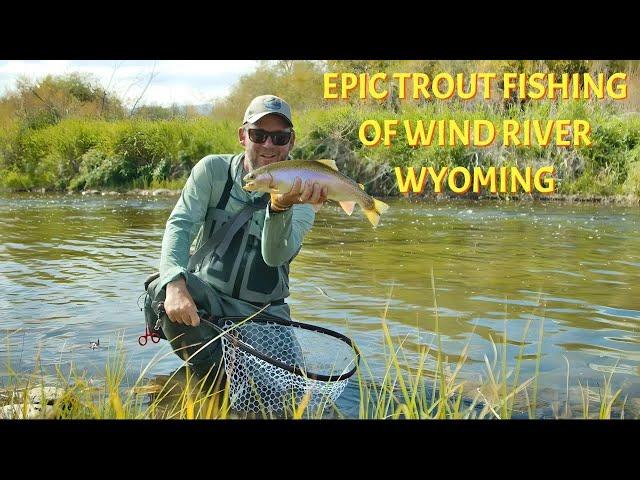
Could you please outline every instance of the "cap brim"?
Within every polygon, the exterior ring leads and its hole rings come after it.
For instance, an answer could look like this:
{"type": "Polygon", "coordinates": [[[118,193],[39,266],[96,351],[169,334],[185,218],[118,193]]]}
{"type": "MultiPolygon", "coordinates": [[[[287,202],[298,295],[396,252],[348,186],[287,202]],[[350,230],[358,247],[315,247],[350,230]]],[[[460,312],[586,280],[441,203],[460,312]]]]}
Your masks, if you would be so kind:
{"type": "Polygon", "coordinates": [[[249,123],[254,123],[261,119],[262,118],[267,115],[271,115],[271,114],[280,116],[282,118],[288,123],[290,127],[293,127],[293,125],[289,118],[285,116],[285,115],[278,112],[262,112],[254,114],[247,119],[245,120],[244,124],[249,123]]]}

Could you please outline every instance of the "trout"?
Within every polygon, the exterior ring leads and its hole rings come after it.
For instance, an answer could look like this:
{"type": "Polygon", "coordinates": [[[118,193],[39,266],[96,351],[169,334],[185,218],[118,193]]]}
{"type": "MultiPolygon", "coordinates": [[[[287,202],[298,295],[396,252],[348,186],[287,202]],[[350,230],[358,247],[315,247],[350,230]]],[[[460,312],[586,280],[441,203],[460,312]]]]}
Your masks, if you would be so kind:
{"type": "MultiPolygon", "coordinates": [[[[380,215],[390,208],[387,204],[368,195],[364,190],[364,186],[341,174],[333,160],[287,160],[270,164],[256,169],[249,173],[243,178],[245,190],[267,192],[274,194],[288,193],[292,188],[296,177],[300,178],[303,183],[307,180],[318,183],[322,187],[327,186],[327,198],[338,202],[347,215],[351,215],[356,203],[360,206],[367,218],[375,228],[379,224],[380,215]]],[[[316,211],[320,208],[313,206],[316,211]]]]}

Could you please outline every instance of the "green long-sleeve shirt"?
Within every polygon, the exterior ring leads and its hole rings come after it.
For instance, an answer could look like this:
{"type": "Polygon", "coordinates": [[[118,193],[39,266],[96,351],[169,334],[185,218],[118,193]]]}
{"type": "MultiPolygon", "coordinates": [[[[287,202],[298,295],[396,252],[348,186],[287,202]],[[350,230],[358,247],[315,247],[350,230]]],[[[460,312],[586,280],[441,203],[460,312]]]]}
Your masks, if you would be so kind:
{"type": "MultiPolygon", "coordinates": [[[[248,228],[241,229],[234,237],[224,256],[220,259],[202,267],[198,275],[223,294],[249,302],[264,303],[287,297],[289,293],[288,264],[299,251],[304,237],[313,225],[315,214],[311,205],[303,204],[281,213],[269,213],[268,208],[256,211],[248,223],[248,228]]],[[[197,236],[196,249],[207,240],[212,233],[239,211],[256,196],[263,195],[257,192],[250,193],[242,189],[243,153],[236,155],[208,155],[194,166],[179,199],[168,220],[163,239],[160,268],[160,289],[186,272],[191,244],[197,236]],[[230,171],[233,179],[229,199],[224,209],[216,209],[230,171]]]]}

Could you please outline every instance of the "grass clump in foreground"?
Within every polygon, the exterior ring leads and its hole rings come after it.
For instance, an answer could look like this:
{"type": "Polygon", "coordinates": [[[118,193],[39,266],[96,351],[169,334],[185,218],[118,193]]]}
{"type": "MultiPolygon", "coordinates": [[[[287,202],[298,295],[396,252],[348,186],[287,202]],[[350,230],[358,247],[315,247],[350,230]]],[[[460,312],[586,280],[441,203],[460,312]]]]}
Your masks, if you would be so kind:
{"type": "MultiPolygon", "coordinates": [[[[228,384],[213,383],[208,380],[215,377],[215,372],[205,379],[196,376],[185,366],[168,375],[147,380],[149,371],[154,364],[168,355],[174,355],[167,344],[142,371],[131,386],[126,379],[126,357],[121,336],[105,367],[104,381],[97,383],[71,367],[66,375],[57,366],[55,380],[45,379],[41,372],[32,374],[14,372],[9,368],[8,382],[0,389],[0,416],[7,418],[108,419],[221,419],[244,418],[345,418],[339,408],[326,402],[313,409],[309,408],[309,395],[285,401],[282,413],[275,414],[265,411],[248,414],[236,412],[231,408],[228,384]],[[34,391],[42,391],[53,386],[58,389],[59,395],[46,406],[33,404],[34,391]]],[[[357,384],[359,392],[359,410],[357,416],[362,419],[487,419],[540,418],[537,398],[543,327],[539,333],[534,376],[521,379],[521,366],[526,337],[531,321],[526,325],[514,368],[508,368],[506,330],[499,344],[492,340],[493,358],[491,362],[484,354],[485,376],[477,382],[463,379],[461,373],[468,358],[468,343],[453,364],[442,353],[437,304],[434,300],[436,319],[435,344],[418,346],[418,362],[407,359],[406,337],[399,342],[394,341],[386,319],[388,304],[382,316],[385,360],[382,379],[374,375],[365,357],[361,358],[360,368],[350,381],[357,384]],[[434,358],[435,366],[428,365],[429,354],[434,358]]],[[[626,398],[621,398],[621,389],[612,391],[613,370],[598,389],[579,383],[579,399],[569,402],[569,363],[565,356],[567,363],[566,401],[551,404],[552,414],[543,417],[596,419],[625,418],[626,398]]]]}

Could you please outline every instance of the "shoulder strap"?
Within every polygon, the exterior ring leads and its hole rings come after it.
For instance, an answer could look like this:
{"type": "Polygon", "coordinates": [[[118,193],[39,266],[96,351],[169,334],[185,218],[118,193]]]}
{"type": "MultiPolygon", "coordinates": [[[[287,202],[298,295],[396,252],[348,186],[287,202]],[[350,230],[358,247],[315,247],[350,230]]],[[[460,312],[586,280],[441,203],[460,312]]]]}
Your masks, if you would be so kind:
{"type": "Polygon", "coordinates": [[[229,199],[231,190],[233,186],[233,178],[231,172],[234,157],[232,155],[228,160],[227,174],[225,184],[219,197],[216,206],[208,212],[202,232],[203,238],[204,239],[199,242],[201,247],[206,239],[210,238],[214,222],[213,221],[213,212],[216,210],[225,210],[229,199]]]}
{"type": "Polygon", "coordinates": [[[227,180],[224,187],[223,192],[217,204],[216,209],[224,210],[227,204],[233,184],[233,180],[231,172],[233,161],[233,157],[229,160],[229,165],[227,175],[227,180]]]}
{"type": "Polygon", "coordinates": [[[214,220],[215,216],[214,212],[218,209],[224,210],[229,199],[231,190],[233,186],[233,180],[231,176],[231,171],[233,160],[236,156],[232,155],[210,155],[201,160],[213,159],[212,166],[214,177],[219,179],[224,176],[224,182],[221,186],[219,180],[215,182],[215,187],[211,193],[211,199],[216,205],[212,207],[213,203],[208,207],[204,222],[197,235],[195,243],[196,247],[196,251],[202,246],[211,235],[215,222],[214,220]],[[225,168],[218,167],[218,164],[225,164],[225,168]]]}
{"type": "MultiPolygon", "coordinates": [[[[269,195],[265,194],[253,203],[246,206],[228,221],[211,236],[191,257],[188,263],[187,270],[193,272],[203,261],[209,254],[218,258],[223,256],[236,233],[243,227],[252,216],[254,212],[266,207],[269,195]]],[[[230,160],[227,181],[224,190],[216,207],[218,209],[225,209],[228,201],[233,184],[233,179],[231,173],[231,167],[232,163],[230,160]]]]}
{"type": "Polygon", "coordinates": [[[223,256],[236,233],[243,227],[252,216],[254,212],[266,206],[266,201],[264,204],[260,203],[252,204],[246,206],[212,235],[207,242],[200,247],[190,258],[187,268],[191,272],[195,271],[195,267],[202,262],[209,253],[211,253],[211,257],[215,256],[219,258],[223,256]]]}

